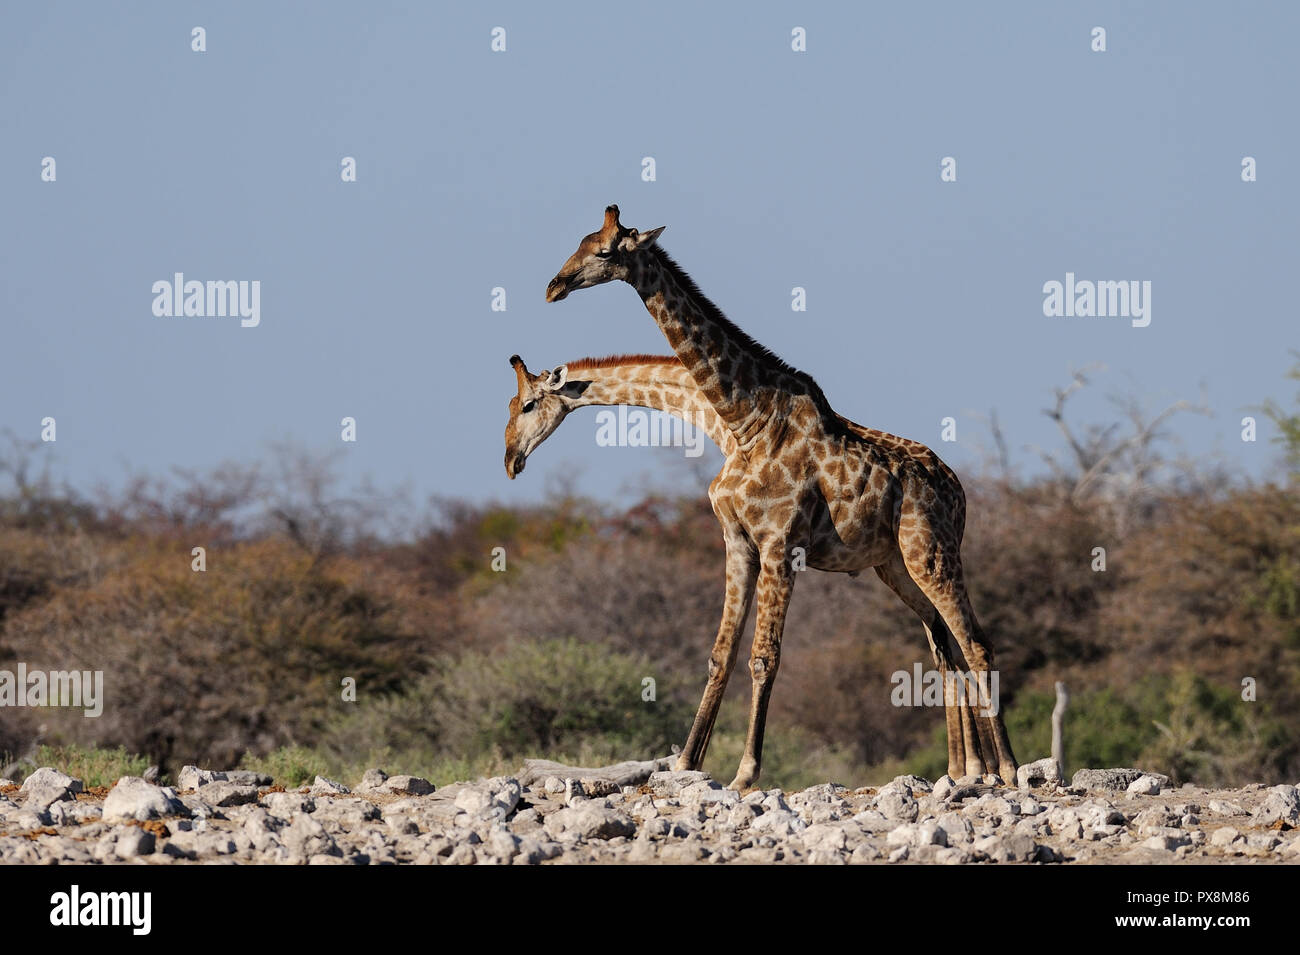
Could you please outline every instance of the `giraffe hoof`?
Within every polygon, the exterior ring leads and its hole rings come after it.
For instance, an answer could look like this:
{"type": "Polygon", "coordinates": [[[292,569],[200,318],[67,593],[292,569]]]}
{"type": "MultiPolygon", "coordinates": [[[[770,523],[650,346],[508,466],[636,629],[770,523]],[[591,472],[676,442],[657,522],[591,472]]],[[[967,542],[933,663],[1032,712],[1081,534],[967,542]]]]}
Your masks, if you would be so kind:
{"type": "Polygon", "coordinates": [[[755,781],[760,776],[760,768],[757,759],[748,755],[742,759],[736,775],[727,788],[739,792],[743,792],[752,787],[755,781]]]}
{"type": "Polygon", "coordinates": [[[758,774],[740,771],[727,787],[727,789],[742,793],[754,788],[758,774]]]}

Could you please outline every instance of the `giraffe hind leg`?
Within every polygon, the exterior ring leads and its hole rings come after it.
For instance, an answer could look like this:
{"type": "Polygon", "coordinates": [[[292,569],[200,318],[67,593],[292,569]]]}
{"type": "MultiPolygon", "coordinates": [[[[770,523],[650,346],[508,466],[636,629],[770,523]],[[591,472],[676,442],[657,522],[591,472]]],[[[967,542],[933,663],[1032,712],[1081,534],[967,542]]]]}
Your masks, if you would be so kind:
{"type": "Polygon", "coordinates": [[[973,706],[960,704],[956,696],[952,677],[957,669],[953,658],[960,657],[957,647],[942,617],[907,572],[901,553],[895,552],[890,561],[874,568],[878,577],[921,619],[935,665],[943,679],[948,758],[948,775],[958,780],[972,771],[968,766],[973,756],[978,762],[980,751],[977,741],[977,721],[973,706]]]}
{"type": "MultiPolygon", "coordinates": [[[[972,680],[982,677],[991,681],[994,671],[993,653],[977,621],[962,579],[960,559],[953,551],[905,554],[905,564],[913,580],[941,615],[964,659],[968,678],[972,680]]],[[[977,735],[973,741],[978,768],[967,765],[968,774],[995,770],[1006,783],[1014,783],[1016,763],[1000,709],[996,709],[991,714],[976,716],[977,735]],[[982,751],[985,757],[981,760],[978,754],[982,751]]],[[[968,705],[982,707],[994,701],[981,701],[973,687],[966,695],[968,705]]]]}

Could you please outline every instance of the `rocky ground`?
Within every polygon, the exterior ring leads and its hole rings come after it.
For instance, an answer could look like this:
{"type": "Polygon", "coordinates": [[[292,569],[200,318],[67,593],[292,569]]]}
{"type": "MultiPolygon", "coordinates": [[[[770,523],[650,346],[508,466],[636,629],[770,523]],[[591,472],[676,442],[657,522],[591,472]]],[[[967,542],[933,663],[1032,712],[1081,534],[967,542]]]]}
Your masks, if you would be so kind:
{"type": "Polygon", "coordinates": [[[76,778],[42,767],[20,784],[0,779],[0,862],[26,864],[130,863],[451,864],[629,863],[1168,863],[1300,863],[1300,791],[1291,785],[1213,791],[1189,785],[1174,789],[1163,776],[1130,769],[1080,770],[1066,786],[1057,781],[1050,760],[1023,767],[1015,787],[993,777],[929,781],[906,775],[876,790],[825,784],[794,793],[775,789],[736,794],[701,772],[666,772],[667,760],[585,770],[530,760],[518,775],[453,784],[437,790],[424,779],[369,771],[354,791],[318,776],[313,786],[287,791],[253,772],[183,769],[175,787],[160,787],[139,777],[124,777],[110,789],[88,790],[76,778]]]}

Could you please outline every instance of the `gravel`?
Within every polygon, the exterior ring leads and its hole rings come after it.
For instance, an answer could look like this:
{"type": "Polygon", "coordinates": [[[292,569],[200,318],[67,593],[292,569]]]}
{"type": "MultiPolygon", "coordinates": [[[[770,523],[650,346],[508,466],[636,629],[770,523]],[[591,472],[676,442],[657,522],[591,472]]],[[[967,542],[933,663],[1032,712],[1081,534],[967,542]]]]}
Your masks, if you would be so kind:
{"type": "Polygon", "coordinates": [[[505,865],[618,863],[653,864],[995,864],[1300,862],[1300,792],[1293,786],[1248,786],[1237,790],[1170,789],[1167,778],[1135,769],[1080,770],[1067,788],[1046,780],[1046,765],[1019,775],[1013,788],[982,778],[926,780],[904,775],[875,790],[823,784],[792,793],[774,789],[735,793],[703,773],[662,771],[661,763],[620,764],[613,774],[538,763],[518,775],[459,782],[437,789],[425,779],[369,770],[354,789],[318,776],[311,786],[286,793],[255,774],[184,768],[182,791],[126,776],[105,796],[87,793],[82,782],[46,766],[0,797],[0,863],[121,864],[478,864],[505,865]]]}

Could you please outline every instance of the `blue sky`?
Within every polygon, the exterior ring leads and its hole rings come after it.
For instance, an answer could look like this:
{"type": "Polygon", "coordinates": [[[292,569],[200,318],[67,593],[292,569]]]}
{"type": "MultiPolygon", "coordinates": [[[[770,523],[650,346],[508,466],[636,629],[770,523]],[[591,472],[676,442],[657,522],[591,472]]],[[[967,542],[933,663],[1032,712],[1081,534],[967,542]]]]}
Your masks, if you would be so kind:
{"type": "Polygon", "coordinates": [[[1040,447],[1061,444],[1043,409],[1073,368],[1101,362],[1108,369],[1076,404],[1080,420],[1113,419],[1107,393],[1133,394],[1154,409],[1204,392],[1214,416],[1179,416],[1170,428],[1191,454],[1220,454],[1243,474],[1265,475],[1277,449],[1239,441],[1240,418],[1264,398],[1292,399],[1289,349],[1300,347],[1295,310],[1298,133],[1293,114],[1300,6],[1280,3],[540,4],[34,3],[6,2],[0,41],[0,426],[35,439],[45,415],[58,419],[54,472],[79,487],[121,483],[127,474],[263,460],[272,441],[339,450],[349,478],[468,499],[534,500],[563,475],[584,493],[613,498],[638,482],[702,490],[698,466],[678,451],[597,447],[595,411],[573,415],[512,484],[504,476],[502,437],[516,351],[535,369],[586,355],[669,349],[629,286],[607,285],[547,306],[544,286],[611,201],[634,227],[668,226],[661,243],[735,322],[819,382],[837,410],[857,421],[931,443],[959,471],[975,467],[988,434],[978,417],[996,408],[1017,462],[1032,474],[1040,447]],[[261,325],[243,329],[236,318],[156,318],[151,285],[179,271],[191,279],[261,281],[261,325]],[[1044,317],[1042,285],[1066,276],[1152,282],[1152,321],[1044,317]],[[341,444],[339,420],[357,418],[358,442],[341,444]],[[957,443],[938,441],[943,417],[958,419],[957,443]],[[356,157],[358,182],[340,182],[341,157],[356,157]],[[1257,158],[1258,182],[1241,182],[1241,157],[1257,158]],[[943,156],[957,158],[957,182],[939,182],[943,156]],[[792,287],[807,289],[807,312],[790,311],[792,287]],[[1106,27],[1107,52],[1091,52],[1092,27],[1106,27]],[[207,52],[190,51],[192,27],[205,28],[207,52]],[[807,30],[807,52],[790,50],[794,26],[807,30]],[[657,181],[641,181],[642,157],[655,157],[657,181]],[[40,180],[44,156],[56,159],[57,182],[40,180]],[[490,310],[493,287],[506,289],[506,312],[490,310]],[[506,28],[506,52],[489,48],[496,26],[506,28]]]}

